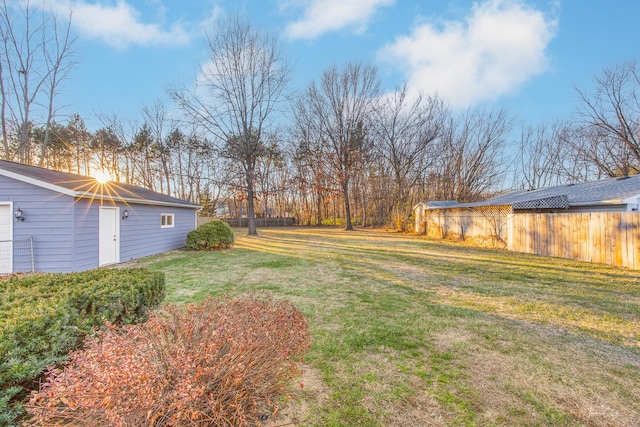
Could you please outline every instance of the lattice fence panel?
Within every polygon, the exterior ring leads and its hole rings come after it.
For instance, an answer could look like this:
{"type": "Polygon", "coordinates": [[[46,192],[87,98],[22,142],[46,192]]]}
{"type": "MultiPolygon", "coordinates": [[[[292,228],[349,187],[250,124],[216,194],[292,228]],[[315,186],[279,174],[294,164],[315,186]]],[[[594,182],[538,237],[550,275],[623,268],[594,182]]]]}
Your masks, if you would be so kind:
{"type": "Polygon", "coordinates": [[[437,209],[425,211],[423,229],[428,237],[437,238],[445,238],[457,240],[474,240],[477,244],[505,247],[507,237],[508,217],[511,211],[509,206],[492,206],[472,209],[437,209]]]}

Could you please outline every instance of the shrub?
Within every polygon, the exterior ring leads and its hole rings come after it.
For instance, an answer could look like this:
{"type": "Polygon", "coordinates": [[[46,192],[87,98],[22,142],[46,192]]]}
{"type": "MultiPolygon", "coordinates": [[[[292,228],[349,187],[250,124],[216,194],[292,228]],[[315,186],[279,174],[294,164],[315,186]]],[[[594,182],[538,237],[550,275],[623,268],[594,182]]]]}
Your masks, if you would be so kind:
{"type": "Polygon", "coordinates": [[[201,225],[197,228],[188,233],[186,240],[186,248],[189,250],[197,250],[199,251],[212,250],[230,247],[234,242],[234,238],[233,233],[228,224],[218,220],[215,220],[201,225]]]}
{"type": "Polygon", "coordinates": [[[169,306],[162,312],[152,314],[145,324],[120,328],[110,327],[98,333],[83,350],[73,353],[65,370],[51,369],[46,381],[38,393],[34,392],[27,409],[33,416],[32,425],[85,425],[102,426],[125,425],[200,426],[234,426],[255,423],[265,411],[275,408],[275,398],[282,396],[289,381],[299,374],[296,363],[309,346],[308,328],[302,315],[289,301],[278,301],[250,296],[238,299],[221,298],[183,307],[169,306]]]}
{"type": "Polygon", "coordinates": [[[0,283],[0,375],[0,425],[11,425],[24,412],[20,400],[26,394],[25,390],[37,388],[37,381],[44,371],[46,366],[66,359],[69,351],[77,348],[84,336],[94,328],[102,326],[105,321],[117,323],[132,323],[144,319],[149,308],[157,306],[164,299],[165,288],[164,275],[143,269],[99,269],[79,273],[63,274],[44,274],[14,277],[0,283]]]}
{"type": "Polygon", "coordinates": [[[326,218],[322,220],[322,226],[344,226],[346,221],[342,218],[326,218]]]}

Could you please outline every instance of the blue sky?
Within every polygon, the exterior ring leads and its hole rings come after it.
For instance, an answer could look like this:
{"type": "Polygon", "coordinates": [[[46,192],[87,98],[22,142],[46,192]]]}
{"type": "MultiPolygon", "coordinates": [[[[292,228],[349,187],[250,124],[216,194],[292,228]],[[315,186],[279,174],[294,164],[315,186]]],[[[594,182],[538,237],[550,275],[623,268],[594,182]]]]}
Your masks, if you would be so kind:
{"type": "MultiPolygon", "coordinates": [[[[576,86],[589,92],[594,77],[605,68],[639,57],[640,28],[637,24],[640,2],[633,0],[428,0],[421,1],[385,0],[72,0],[73,28],[78,35],[76,65],[59,98],[66,106],[64,113],[81,113],[91,128],[96,127],[95,112],[139,121],[141,108],[166,97],[166,85],[192,82],[205,58],[205,31],[214,32],[219,18],[237,14],[249,20],[255,27],[278,35],[294,67],[292,89],[302,91],[328,67],[358,61],[378,66],[384,90],[389,92],[406,80],[411,91],[437,94],[458,111],[475,106],[504,107],[520,122],[529,124],[569,117],[577,105],[576,86]]],[[[45,0],[45,4],[62,9],[70,7],[67,0],[45,0]]]]}

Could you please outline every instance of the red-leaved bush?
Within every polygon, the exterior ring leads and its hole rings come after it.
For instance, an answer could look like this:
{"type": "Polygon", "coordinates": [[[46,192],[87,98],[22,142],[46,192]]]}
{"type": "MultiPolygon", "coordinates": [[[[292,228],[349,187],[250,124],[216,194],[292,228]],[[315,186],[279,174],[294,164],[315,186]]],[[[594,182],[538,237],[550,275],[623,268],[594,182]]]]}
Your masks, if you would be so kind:
{"type": "Polygon", "coordinates": [[[284,394],[291,379],[299,374],[297,363],[311,344],[304,316],[289,302],[251,296],[237,299],[225,298],[182,307],[166,306],[163,311],[151,314],[144,324],[116,328],[110,325],[88,341],[84,349],[70,354],[70,360],[63,369],[50,368],[47,379],[38,392],[33,393],[27,408],[30,415],[28,425],[49,426],[236,426],[253,424],[264,414],[275,410],[275,400],[284,394]]]}

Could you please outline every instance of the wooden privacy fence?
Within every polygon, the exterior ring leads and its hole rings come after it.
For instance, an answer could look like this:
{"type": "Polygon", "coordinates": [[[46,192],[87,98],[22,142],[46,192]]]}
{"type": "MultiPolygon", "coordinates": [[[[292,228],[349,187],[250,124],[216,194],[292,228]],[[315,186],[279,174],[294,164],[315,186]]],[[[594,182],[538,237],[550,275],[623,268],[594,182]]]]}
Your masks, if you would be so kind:
{"type": "Polygon", "coordinates": [[[625,267],[636,269],[640,269],[640,214],[636,212],[617,212],[540,214],[530,213],[515,214],[507,213],[504,209],[495,207],[469,210],[453,209],[426,211],[420,219],[421,223],[418,231],[432,238],[444,238],[469,241],[482,246],[502,247],[512,251],[566,258],[625,267]]]}
{"type": "MultiPolygon", "coordinates": [[[[294,217],[284,217],[282,218],[255,218],[257,228],[258,227],[288,227],[297,225],[294,217]]],[[[220,218],[220,220],[225,222],[232,227],[248,227],[248,218],[220,218]]],[[[199,226],[203,224],[219,218],[211,217],[197,217],[197,225],[199,226]]]]}
{"type": "Polygon", "coordinates": [[[507,244],[509,250],[528,253],[566,258],[638,269],[640,268],[640,215],[635,212],[603,212],[599,213],[537,214],[515,214],[510,217],[507,244]]]}
{"type": "MultiPolygon", "coordinates": [[[[275,218],[255,218],[256,227],[288,227],[296,225],[295,218],[289,217],[275,218]]],[[[225,218],[221,220],[226,222],[232,227],[248,227],[248,218],[225,218]]]]}

